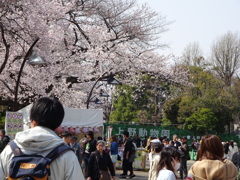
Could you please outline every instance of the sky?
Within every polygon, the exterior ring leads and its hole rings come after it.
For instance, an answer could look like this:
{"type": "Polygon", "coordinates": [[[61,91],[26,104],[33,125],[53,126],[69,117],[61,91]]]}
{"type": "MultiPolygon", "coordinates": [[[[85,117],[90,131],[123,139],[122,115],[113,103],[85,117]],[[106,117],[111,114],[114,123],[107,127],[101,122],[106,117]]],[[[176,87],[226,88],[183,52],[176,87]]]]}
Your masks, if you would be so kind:
{"type": "Polygon", "coordinates": [[[169,21],[175,21],[168,26],[169,30],[163,33],[160,40],[167,43],[171,47],[160,51],[159,52],[165,55],[172,53],[177,56],[181,56],[185,47],[190,43],[194,42],[198,42],[203,52],[205,57],[209,56],[211,51],[211,47],[214,40],[215,40],[226,33],[230,31],[234,33],[238,32],[240,36],[240,0],[137,0],[137,4],[147,3],[153,10],[159,13],[164,16],[166,16],[169,21]]]}

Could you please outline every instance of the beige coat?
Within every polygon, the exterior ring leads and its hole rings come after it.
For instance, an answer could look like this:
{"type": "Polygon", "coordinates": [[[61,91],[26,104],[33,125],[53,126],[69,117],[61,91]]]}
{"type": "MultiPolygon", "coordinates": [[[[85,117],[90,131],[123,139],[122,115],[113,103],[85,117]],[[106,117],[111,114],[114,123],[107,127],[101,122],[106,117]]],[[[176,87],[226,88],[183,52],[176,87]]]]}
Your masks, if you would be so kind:
{"type": "Polygon", "coordinates": [[[150,165],[149,175],[148,180],[156,180],[158,172],[157,171],[157,167],[160,160],[160,153],[158,153],[154,154],[154,155],[150,165]]]}
{"type": "Polygon", "coordinates": [[[230,161],[226,159],[223,162],[218,160],[211,160],[203,159],[205,160],[197,161],[193,164],[189,171],[189,174],[192,174],[194,178],[194,180],[224,180],[228,179],[229,180],[233,180],[237,177],[238,173],[238,171],[235,165],[230,161]]]}

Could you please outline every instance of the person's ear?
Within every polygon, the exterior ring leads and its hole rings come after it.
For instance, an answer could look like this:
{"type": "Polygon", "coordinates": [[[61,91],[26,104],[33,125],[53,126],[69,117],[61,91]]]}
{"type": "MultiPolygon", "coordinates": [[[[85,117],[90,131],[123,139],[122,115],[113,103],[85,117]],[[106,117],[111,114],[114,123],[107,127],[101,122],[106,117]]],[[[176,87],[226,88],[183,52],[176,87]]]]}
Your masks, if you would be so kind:
{"type": "Polygon", "coordinates": [[[37,126],[37,122],[34,120],[32,120],[30,125],[31,127],[32,128],[36,126],[37,126]]]}

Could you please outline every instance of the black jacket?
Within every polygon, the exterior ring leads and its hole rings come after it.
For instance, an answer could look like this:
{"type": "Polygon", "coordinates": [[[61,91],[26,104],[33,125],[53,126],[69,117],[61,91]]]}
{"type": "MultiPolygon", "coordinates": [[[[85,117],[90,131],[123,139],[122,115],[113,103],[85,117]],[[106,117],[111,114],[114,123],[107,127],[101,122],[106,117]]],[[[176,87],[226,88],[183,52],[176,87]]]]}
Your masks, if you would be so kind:
{"type": "Polygon", "coordinates": [[[100,155],[99,151],[96,150],[95,152],[91,153],[89,160],[88,165],[87,177],[91,177],[92,180],[99,180],[99,169],[103,171],[110,171],[111,176],[115,176],[115,173],[112,161],[109,155],[109,154],[104,151],[102,155],[100,155]]]}
{"type": "Polygon", "coordinates": [[[8,144],[10,142],[10,138],[8,136],[4,136],[0,142],[0,154],[8,144]]]}
{"type": "Polygon", "coordinates": [[[182,144],[182,147],[180,153],[182,159],[188,160],[189,158],[188,144],[186,142],[182,144]]]}
{"type": "Polygon", "coordinates": [[[85,149],[84,154],[85,157],[89,157],[91,153],[95,151],[96,149],[96,145],[97,141],[94,139],[90,140],[88,140],[85,145],[85,149]]]}

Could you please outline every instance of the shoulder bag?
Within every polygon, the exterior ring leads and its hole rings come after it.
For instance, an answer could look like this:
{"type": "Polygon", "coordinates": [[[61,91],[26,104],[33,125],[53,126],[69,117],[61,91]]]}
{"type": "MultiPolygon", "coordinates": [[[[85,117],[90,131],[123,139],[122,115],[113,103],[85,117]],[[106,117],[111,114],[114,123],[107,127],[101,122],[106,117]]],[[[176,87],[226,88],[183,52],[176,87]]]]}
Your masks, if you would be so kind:
{"type": "Polygon", "coordinates": [[[106,171],[100,170],[99,166],[99,162],[97,154],[95,153],[96,160],[99,171],[99,180],[111,180],[111,177],[108,171],[106,171]]]}

